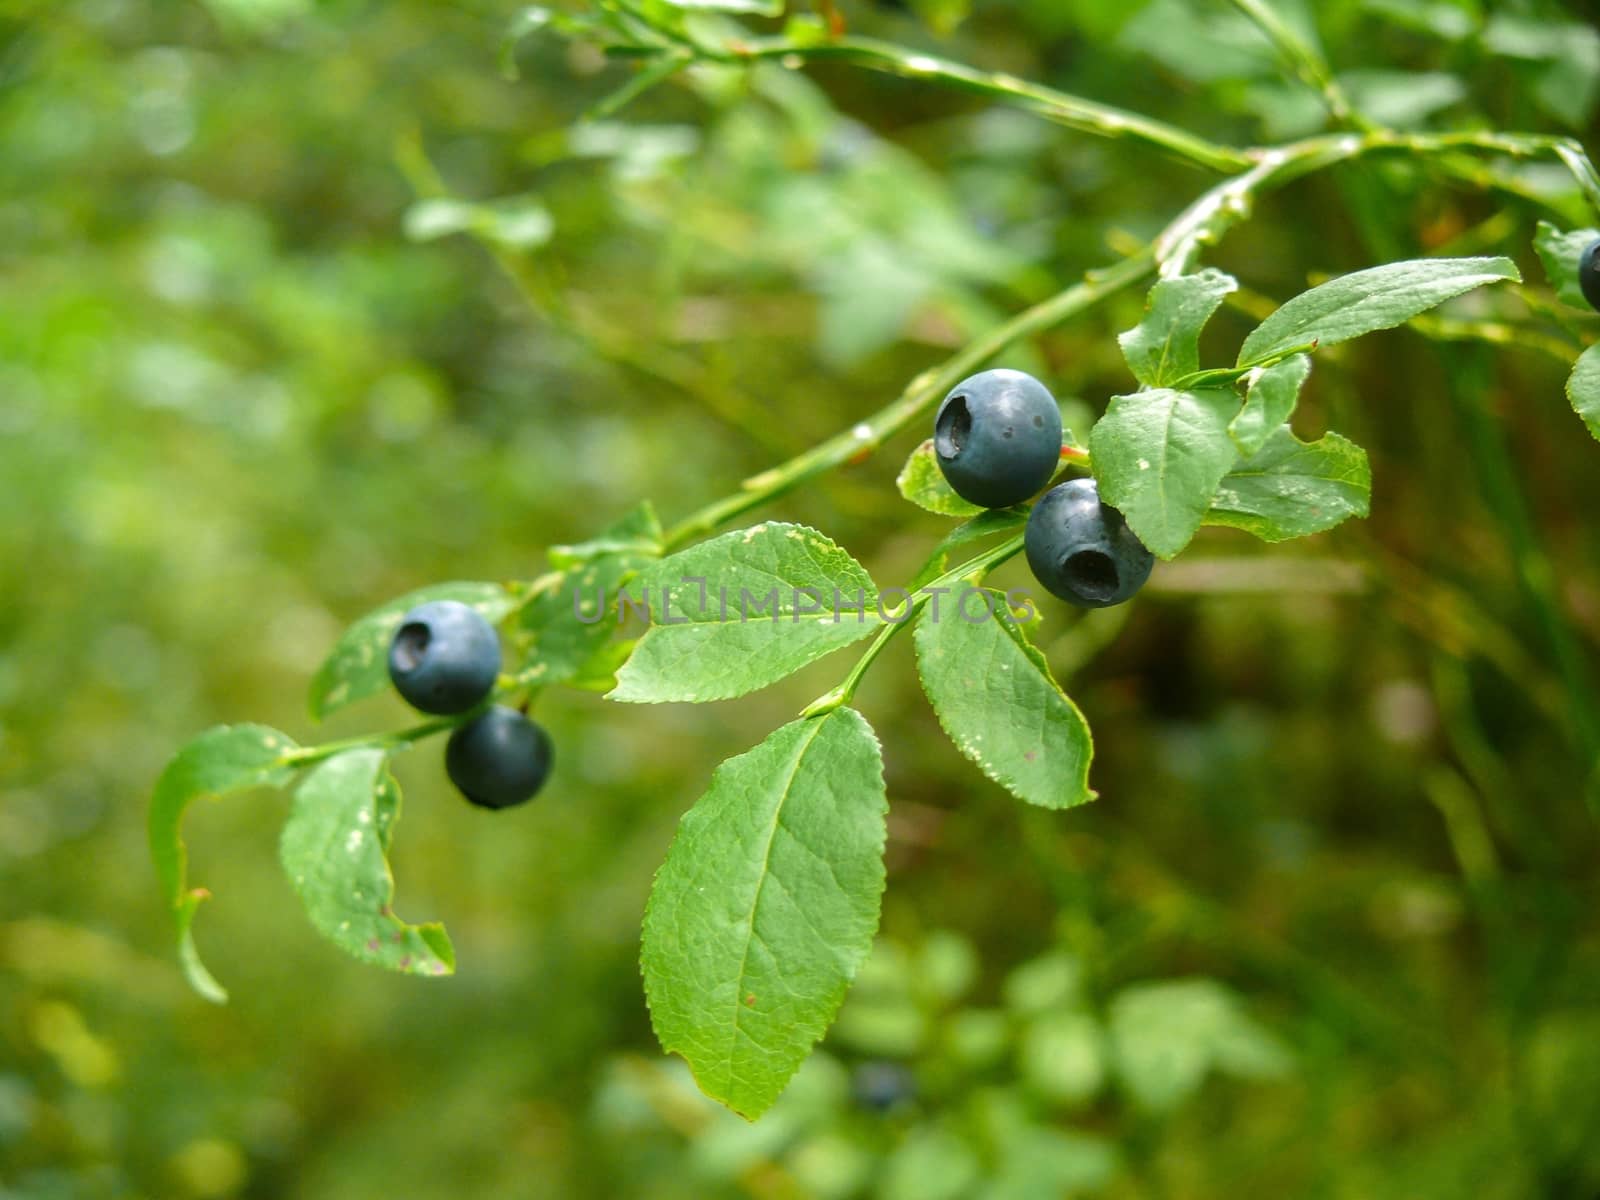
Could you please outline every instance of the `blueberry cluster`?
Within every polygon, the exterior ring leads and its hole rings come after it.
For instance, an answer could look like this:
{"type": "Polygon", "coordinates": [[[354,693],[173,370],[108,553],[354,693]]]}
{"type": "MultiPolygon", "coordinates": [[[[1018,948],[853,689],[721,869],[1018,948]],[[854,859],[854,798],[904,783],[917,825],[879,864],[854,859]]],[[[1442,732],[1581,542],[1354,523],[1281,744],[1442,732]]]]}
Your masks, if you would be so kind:
{"type": "MultiPolygon", "coordinates": [[[[400,695],[415,708],[428,714],[455,715],[470,712],[488,699],[500,670],[501,652],[498,636],[487,620],[467,604],[449,600],[426,603],[405,614],[391,642],[388,657],[389,675],[400,695]]],[[[483,808],[500,809],[524,803],[539,792],[552,769],[553,749],[548,733],[519,710],[494,704],[456,728],[448,740],[445,756],[447,775],[468,801],[483,808]]]]}
{"type": "MultiPolygon", "coordinates": [[[[1026,373],[995,368],[958,383],[941,404],[935,419],[934,451],[941,470],[951,488],[965,500],[989,508],[1019,504],[1035,494],[1054,474],[1061,456],[1062,426],[1058,405],[1044,385],[1026,373]]],[[[1128,527],[1121,513],[1100,501],[1095,480],[1081,477],[1056,486],[1032,507],[1025,531],[1025,551],[1030,567],[1041,585],[1057,597],[1084,608],[1108,607],[1128,600],[1144,585],[1152,570],[1155,558],[1128,527]]],[[[1600,265],[1591,266],[1600,293],[1600,265]]]]}

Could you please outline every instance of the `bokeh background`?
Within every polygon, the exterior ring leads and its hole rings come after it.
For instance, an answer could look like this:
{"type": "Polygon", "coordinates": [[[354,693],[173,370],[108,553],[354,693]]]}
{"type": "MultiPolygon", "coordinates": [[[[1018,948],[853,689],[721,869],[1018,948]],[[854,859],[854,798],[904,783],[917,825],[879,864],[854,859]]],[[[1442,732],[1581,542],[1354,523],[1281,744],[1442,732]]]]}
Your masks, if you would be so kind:
{"type": "MultiPolygon", "coordinates": [[[[516,6],[496,0],[16,0],[0,6],[0,1197],[119,1197],[885,1197],[1591,1197],[1600,1193],[1600,855],[1582,795],[1597,755],[1600,454],[1561,396],[1567,363],[1600,323],[1555,301],[1529,248],[1535,218],[1593,224],[1559,169],[1517,167],[1522,200],[1458,190],[1404,161],[1352,165],[1276,193],[1214,253],[1258,311],[1328,274],[1420,253],[1510,252],[1530,284],[1456,306],[1447,320],[1506,322],[1509,345],[1455,339],[1449,324],[1393,331],[1319,357],[1300,430],[1338,429],[1372,451],[1373,518],[1278,549],[1209,530],[1129,608],[1086,619],[1052,608],[1039,638],[1097,732],[1096,805],[1063,814],[1024,810],[957,756],[921,700],[904,645],[875,668],[859,701],[885,742],[892,811],[883,943],[827,1042],[773,1114],[752,1127],[704,1102],[651,1039],[635,959],[650,874],[709,773],[836,681],[844,656],[738,704],[631,708],[572,691],[540,704],[559,746],[557,779],[529,809],[484,814],[449,792],[433,746],[401,757],[407,805],[393,853],[401,913],[450,926],[461,970],[444,982],[392,977],[351,962],[313,935],[275,860],[285,798],[262,792],[196,808],[187,824],[195,878],[215,891],[196,933],[233,1003],[215,1009],[184,989],[143,837],[148,790],[168,754],[204,725],[258,719],[309,742],[305,683],[343,625],[390,596],[442,579],[532,578],[549,544],[580,539],[647,496],[669,520],[868,413],[967,339],[1148,237],[1212,180],[1192,167],[921,84],[834,66],[693,71],[611,117],[574,125],[629,69],[545,35],[502,48],[516,6]]],[[[1137,109],[1240,145],[1313,133],[1325,118],[1242,16],[1210,0],[842,2],[851,27],[1137,109]]],[[[1275,1],[1320,40],[1361,106],[1396,126],[1593,132],[1600,41],[1583,6],[1458,0],[1275,1]]],[[[920,432],[764,511],[825,529],[888,583],[908,578],[943,526],[896,496],[893,475],[920,432]]],[[[1051,384],[1078,433],[1128,380],[1113,338],[1143,306],[1134,293],[1005,356],[1051,384]]],[[[331,720],[326,737],[401,725],[403,706],[379,697],[331,720]]],[[[1226,362],[1252,317],[1224,311],[1207,350],[1226,362]]]]}

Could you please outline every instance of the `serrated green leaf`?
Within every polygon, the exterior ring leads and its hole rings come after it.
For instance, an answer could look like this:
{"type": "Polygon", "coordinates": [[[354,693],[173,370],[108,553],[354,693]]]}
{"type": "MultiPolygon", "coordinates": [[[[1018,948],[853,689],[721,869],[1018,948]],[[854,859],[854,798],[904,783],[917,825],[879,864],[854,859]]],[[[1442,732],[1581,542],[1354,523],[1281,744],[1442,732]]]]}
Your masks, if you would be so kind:
{"type": "Polygon", "coordinates": [[[364,615],[345,630],[311,682],[308,705],[311,717],[319,720],[348,704],[378,692],[388,685],[387,662],[388,645],[404,614],[417,605],[436,600],[455,600],[470,605],[494,625],[501,621],[516,603],[508,590],[497,584],[482,582],[449,582],[420,589],[395,599],[364,615]]]}
{"type": "Polygon", "coordinates": [[[1127,363],[1140,383],[1153,387],[1166,386],[1200,369],[1199,340],[1204,327],[1228,295],[1239,287],[1235,278],[1212,268],[1195,274],[1163,279],[1151,288],[1145,317],[1138,326],[1121,334],[1118,340],[1127,363]]]}
{"type": "Polygon", "coordinates": [[[1289,420],[1297,405],[1300,392],[1309,374],[1310,358],[1302,353],[1283,360],[1272,366],[1257,369],[1248,376],[1246,400],[1243,408],[1230,424],[1229,433],[1241,455],[1248,457],[1258,452],[1278,428],[1289,420]]]}
{"type": "Polygon", "coordinates": [[[878,741],[861,714],[844,707],[823,716],[792,722],[716,769],[706,793],[685,816],[654,884],[644,920],[641,961],[653,1027],[665,1050],[683,1055],[703,1091],[752,1120],[772,1104],[832,1020],[852,979],[871,948],[881,901],[887,803],[878,741]]]}
{"type": "Polygon", "coordinates": [[[1256,455],[1235,467],[1220,483],[1204,523],[1242,529],[1265,541],[1276,542],[1317,533],[1333,527],[1352,516],[1366,517],[1370,509],[1371,475],[1366,453],[1358,446],[1334,432],[1308,444],[1297,439],[1287,425],[1278,428],[1256,455]]]}
{"type": "MultiPolygon", "coordinates": [[[[600,657],[608,659],[600,674],[611,675],[625,658],[607,654],[607,643],[617,626],[620,593],[635,574],[660,556],[664,535],[652,505],[646,500],[592,539],[579,544],[552,546],[548,559],[561,570],[543,579],[523,604],[517,623],[531,638],[519,673],[532,684],[570,683],[600,657]]],[[[597,676],[593,674],[586,686],[592,687],[597,676]]]]}
{"type": "Polygon", "coordinates": [[[532,636],[519,673],[529,684],[541,686],[572,681],[602,650],[617,628],[619,597],[636,572],[655,560],[641,555],[626,553],[601,555],[565,571],[525,603],[520,614],[520,626],[532,636]]]}
{"type": "Polygon", "coordinates": [[[608,556],[562,574],[556,585],[529,599],[521,611],[521,625],[532,637],[518,674],[534,687],[569,682],[594,658],[616,630],[619,599],[625,581],[647,560],[608,556]]]}
{"type": "Polygon", "coordinates": [[[1600,439],[1600,346],[1591,346],[1581,354],[1574,366],[1566,385],[1566,393],[1575,412],[1581,417],[1595,439],[1600,439]]]}
{"type": "Polygon", "coordinates": [[[1534,245],[1543,264],[1549,281],[1556,290],[1560,300],[1569,305],[1590,312],[1594,311],[1583,294],[1578,281],[1578,264],[1583,251],[1600,237],[1600,231],[1591,229],[1563,232],[1548,222],[1540,221],[1537,228],[1534,245]]]}
{"type": "Polygon", "coordinates": [[[550,547],[548,556],[552,566],[565,569],[608,555],[629,554],[647,557],[659,557],[663,550],[664,534],[652,502],[645,500],[593,538],[580,543],[550,547]]]}
{"type": "Polygon", "coordinates": [[[1090,433],[1093,468],[1103,501],[1121,511],[1132,529],[1151,551],[1162,558],[1172,558],[1191,540],[1209,506],[1218,483],[1236,461],[1237,451],[1229,435],[1229,424],[1240,408],[1238,396],[1230,390],[1212,389],[1185,391],[1158,389],[1113,398],[1106,413],[1090,433]]]}
{"type": "Polygon", "coordinates": [[[189,985],[208,1000],[224,1004],[228,996],[200,960],[192,938],[192,922],[199,903],[211,894],[205,889],[187,885],[187,851],[181,836],[181,820],[190,803],[202,797],[217,798],[225,794],[260,786],[280,786],[292,776],[293,767],[284,758],[298,747],[286,734],[262,725],[215,726],[190,741],[169,761],[155,785],[148,821],[148,834],[151,857],[175,921],[180,962],[189,985]]]}
{"type": "Polygon", "coordinates": [[[637,578],[636,589],[651,605],[652,624],[621,671],[611,699],[630,702],[703,701],[732,698],[769,685],[825,655],[859,640],[881,627],[876,589],[866,571],[846,552],[813,528],[783,523],[766,523],[720,536],[655,563],[637,578]]]}
{"type": "Polygon", "coordinates": [[[404,973],[428,976],[451,975],[455,965],[453,949],[442,924],[412,926],[395,915],[392,908],[394,884],[387,857],[400,807],[400,790],[388,769],[386,751],[363,747],[328,758],[309,773],[297,790],[280,842],[280,861],[316,930],[353,958],[404,973]]]}
{"type": "Polygon", "coordinates": [[[897,487],[904,498],[927,511],[946,516],[973,516],[986,510],[965,500],[952,490],[939,467],[932,439],[927,439],[912,451],[896,480],[897,487]]]}
{"type": "Polygon", "coordinates": [[[1051,809],[1069,808],[1095,798],[1087,783],[1093,751],[1089,728],[1080,711],[1052,679],[1046,660],[1017,625],[1000,593],[986,589],[969,589],[984,596],[982,605],[958,593],[947,597],[935,617],[932,606],[925,607],[914,631],[918,667],[923,686],[942,726],[958,749],[990,778],[1026,802],[1051,809]]]}
{"type": "Polygon", "coordinates": [[[1249,1017],[1231,990],[1210,979],[1184,979],[1135,985],[1119,993],[1111,1002],[1109,1025],[1115,1065],[1120,1080],[1137,1105],[1150,1111],[1165,1112],[1177,1107],[1197,1090],[1212,1069],[1247,1078],[1273,1078],[1289,1069],[1290,1057],[1276,1039],[1249,1017]]]}
{"type": "Polygon", "coordinates": [[[1326,347],[1370,332],[1395,327],[1451,298],[1485,284],[1507,280],[1521,282],[1515,263],[1504,256],[1413,260],[1389,264],[1337,277],[1286,302],[1247,337],[1237,358],[1240,366],[1258,362],[1285,350],[1312,343],[1326,347]]]}

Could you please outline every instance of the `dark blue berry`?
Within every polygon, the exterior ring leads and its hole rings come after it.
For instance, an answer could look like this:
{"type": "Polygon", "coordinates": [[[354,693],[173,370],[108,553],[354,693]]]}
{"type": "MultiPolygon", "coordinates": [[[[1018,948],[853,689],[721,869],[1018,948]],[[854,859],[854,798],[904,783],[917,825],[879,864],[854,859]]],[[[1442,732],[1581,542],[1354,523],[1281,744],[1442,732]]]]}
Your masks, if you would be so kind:
{"type": "Polygon", "coordinates": [[[421,711],[434,714],[457,714],[475,707],[489,695],[500,669],[501,657],[498,637],[492,626],[474,609],[460,602],[447,600],[425,603],[404,615],[391,643],[388,658],[389,675],[402,698],[421,711]]]}
{"type": "Polygon", "coordinates": [[[934,446],[940,469],[953,491],[971,503],[991,508],[1008,506],[1026,500],[1047,483],[1059,465],[1063,429],[1058,406],[1048,390],[1037,379],[1016,370],[993,369],[971,377],[955,387],[943,401],[936,416],[934,446]]]}
{"type": "Polygon", "coordinates": [[[906,1067],[893,1062],[873,1061],[858,1065],[851,1074],[851,1091],[853,1099],[860,1107],[879,1113],[887,1112],[904,1103],[914,1099],[916,1092],[915,1078],[906,1067]]]}
{"type": "Polygon", "coordinates": [[[1596,240],[1588,245],[1580,256],[1578,267],[1578,280],[1581,291],[1592,307],[1600,311],[1600,240],[1596,240]]]}
{"type": "Polygon", "coordinates": [[[553,763],[553,745],[543,728],[515,709],[496,705],[457,729],[446,742],[445,765],[450,780],[473,805],[498,810],[524,803],[536,795],[546,781],[553,763]]]}
{"type": "Polygon", "coordinates": [[[1155,558],[1127,525],[1121,513],[1100,501],[1095,480],[1081,477],[1054,487],[1032,508],[1025,531],[1025,555],[1036,578],[1050,593],[1079,607],[1100,608],[1122,603],[1132,597],[1149,578],[1155,558]]]}

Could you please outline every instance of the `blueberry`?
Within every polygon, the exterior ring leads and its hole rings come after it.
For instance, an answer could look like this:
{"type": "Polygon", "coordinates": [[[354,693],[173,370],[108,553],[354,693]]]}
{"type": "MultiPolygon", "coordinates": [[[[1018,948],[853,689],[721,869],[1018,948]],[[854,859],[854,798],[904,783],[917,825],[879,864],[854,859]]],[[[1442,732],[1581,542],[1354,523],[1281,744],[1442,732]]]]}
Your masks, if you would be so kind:
{"type": "Polygon", "coordinates": [[[1062,441],[1062,425],[1058,406],[1048,390],[1037,379],[1018,371],[996,368],[971,377],[956,386],[943,401],[936,416],[934,446],[941,472],[953,490],[969,502],[990,508],[1007,506],[1026,500],[1048,482],[1059,464],[1062,441]]]}
{"type": "Polygon", "coordinates": [[[492,626],[476,611],[464,603],[446,600],[426,603],[405,614],[390,645],[388,663],[390,677],[402,697],[420,711],[435,714],[454,714],[468,711],[486,698],[492,689],[501,664],[499,640],[492,626]]]}
{"type": "Polygon", "coordinates": [[[1025,555],[1036,578],[1050,593],[1079,607],[1098,608],[1122,603],[1132,597],[1148,579],[1154,564],[1154,557],[1127,526],[1121,512],[1101,502],[1095,480],[1081,477],[1058,485],[1041,498],[1030,513],[1025,532],[1025,555]]]}
{"type": "Polygon", "coordinates": [[[1588,245],[1580,256],[1578,266],[1578,280],[1581,291],[1592,307],[1600,311],[1600,240],[1596,240],[1588,245]]]}
{"type": "Polygon", "coordinates": [[[913,1099],[916,1093],[916,1079],[906,1067],[893,1062],[873,1061],[858,1065],[852,1073],[850,1083],[852,1097],[860,1107],[876,1112],[883,1113],[913,1099]]]}
{"type": "Polygon", "coordinates": [[[546,781],[553,763],[553,747],[546,730],[515,709],[496,705],[458,728],[446,742],[445,765],[450,780],[473,805],[496,810],[522,804],[535,796],[546,781]]]}

